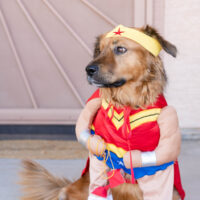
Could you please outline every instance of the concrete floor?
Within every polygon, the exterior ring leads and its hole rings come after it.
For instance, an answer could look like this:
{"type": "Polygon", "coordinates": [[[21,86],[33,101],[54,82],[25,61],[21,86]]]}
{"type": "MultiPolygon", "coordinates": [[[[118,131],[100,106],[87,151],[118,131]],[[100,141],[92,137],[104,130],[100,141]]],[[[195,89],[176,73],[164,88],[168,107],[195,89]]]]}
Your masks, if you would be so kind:
{"type": "MultiPolygon", "coordinates": [[[[182,150],[181,155],[179,159],[181,169],[182,179],[183,185],[186,191],[186,200],[200,200],[200,140],[191,141],[187,140],[182,142],[182,150]]],[[[18,180],[18,173],[20,170],[20,160],[14,159],[0,159],[0,200],[16,200],[20,198],[20,188],[17,184],[18,180]]],[[[81,171],[84,167],[85,161],[83,160],[38,160],[38,162],[48,169],[51,172],[59,176],[64,176],[72,180],[80,176],[81,171]]]]}

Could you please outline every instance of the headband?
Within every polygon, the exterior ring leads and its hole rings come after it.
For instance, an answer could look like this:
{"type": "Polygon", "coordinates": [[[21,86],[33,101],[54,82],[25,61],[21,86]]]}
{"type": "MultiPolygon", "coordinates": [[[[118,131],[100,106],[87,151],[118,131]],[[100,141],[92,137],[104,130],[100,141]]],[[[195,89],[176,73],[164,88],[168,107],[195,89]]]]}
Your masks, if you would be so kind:
{"type": "Polygon", "coordinates": [[[159,42],[154,38],[147,35],[142,32],[135,29],[126,27],[122,25],[119,25],[116,27],[110,32],[106,34],[106,38],[113,37],[123,37],[128,38],[136,42],[142,46],[151,53],[155,56],[158,56],[162,48],[159,42]]]}

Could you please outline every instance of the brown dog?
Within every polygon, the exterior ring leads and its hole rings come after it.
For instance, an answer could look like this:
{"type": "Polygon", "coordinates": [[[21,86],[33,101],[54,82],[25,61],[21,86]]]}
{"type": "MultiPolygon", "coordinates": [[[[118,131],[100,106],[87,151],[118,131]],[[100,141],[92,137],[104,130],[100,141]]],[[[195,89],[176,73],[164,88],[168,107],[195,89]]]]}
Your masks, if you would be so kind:
{"type": "MultiPolygon", "coordinates": [[[[125,38],[106,38],[102,35],[97,38],[94,53],[94,57],[91,63],[86,68],[89,83],[97,86],[101,88],[101,97],[106,99],[116,106],[129,106],[133,108],[143,108],[147,105],[154,103],[159,94],[163,93],[164,88],[166,84],[167,79],[161,58],[159,56],[155,57],[148,51],[140,45],[132,40],[125,38]]],[[[41,166],[31,161],[23,161],[24,169],[22,173],[22,180],[21,184],[24,186],[25,196],[21,199],[26,200],[53,200],[57,199],[62,200],[87,200],[89,181],[89,173],[86,174],[75,182],[72,183],[65,179],[59,179],[53,176],[41,166]]],[[[112,190],[113,198],[115,200],[143,200],[142,193],[137,184],[133,185],[127,183],[116,187],[112,190]]],[[[139,30],[152,37],[158,40],[164,50],[168,53],[175,57],[177,52],[176,47],[161,37],[156,30],[148,26],[139,30]]],[[[175,191],[173,199],[175,200],[179,198],[175,191]]]]}
{"type": "MultiPolygon", "coordinates": [[[[98,37],[95,47],[93,60],[86,69],[88,76],[88,82],[101,88],[101,97],[106,99],[115,105],[136,107],[144,107],[153,103],[158,96],[158,95],[162,93],[166,84],[167,79],[161,58],[159,56],[155,57],[140,45],[132,40],[123,37],[117,38],[106,38],[105,40],[104,35],[98,37]],[[92,70],[93,76],[90,75],[92,70]],[[94,71],[98,69],[98,72],[94,71]]],[[[156,30],[148,26],[140,31],[158,40],[164,50],[173,56],[176,57],[177,50],[175,46],[165,40],[158,34],[156,30]]]]}

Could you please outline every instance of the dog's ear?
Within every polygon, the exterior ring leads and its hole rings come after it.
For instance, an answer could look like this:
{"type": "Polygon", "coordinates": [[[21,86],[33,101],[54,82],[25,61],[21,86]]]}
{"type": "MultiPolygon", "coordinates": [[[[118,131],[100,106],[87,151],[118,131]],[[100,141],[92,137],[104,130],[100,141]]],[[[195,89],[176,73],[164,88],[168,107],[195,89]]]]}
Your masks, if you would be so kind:
{"type": "Polygon", "coordinates": [[[96,58],[100,53],[100,42],[103,36],[104,35],[101,35],[96,37],[96,41],[94,47],[93,58],[96,58]]]}
{"type": "Polygon", "coordinates": [[[177,49],[176,46],[167,41],[153,28],[147,25],[143,30],[144,33],[158,40],[162,47],[166,52],[174,57],[176,57],[177,53],[177,49]]]}

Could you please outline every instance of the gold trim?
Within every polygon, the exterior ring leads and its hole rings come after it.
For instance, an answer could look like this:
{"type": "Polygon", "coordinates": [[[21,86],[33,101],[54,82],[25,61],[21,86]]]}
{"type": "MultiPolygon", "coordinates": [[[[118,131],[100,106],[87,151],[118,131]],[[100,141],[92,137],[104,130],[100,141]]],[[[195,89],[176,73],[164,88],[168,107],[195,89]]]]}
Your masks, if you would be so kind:
{"type": "Polygon", "coordinates": [[[107,149],[106,147],[107,150],[112,152],[116,154],[118,158],[122,158],[127,151],[120,147],[117,147],[116,145],[109,143],[107,143],[107,149]]]}
{"type": "Polygon", "coordinates": [[[159,113],[158,113],[153,116],[146,116],[143,118],[142,119],[130,124],[131,128],[131,130],[132,130],[141,125],[145,123],[150,122],[156,121],[159,115],[159,113]]]}
{"type": "Polygon", "coordinates": [[[107,103],[105,99],[102,100],[102,105],[105,110],[107,109],[109,104],[107,103]]]}
{"type": "Polygon", "coordinates": [[[95,128],[93,124],[91,126],[91,130],[95,131],[95,128]]]}
{"type": "Polygon", "coordinates": [[[145,123],[150,122],[156,121],[161,111],[161,109],[159,108],[155,108],[153,109],[145,110],[135,114],[135,115],[130,116],[130,122],[131,130],[132,130],[137,127],[145,123]]]}
{"type": "MultiPolygon", "coordinates": [[[[132,130],[137,127],[145,123],[150,122],[156,121],[161,111],[161,109],[159,108],[152,108],[154,109],[149,109],[141,111],[140,112],[130,116],[129,119],[131,127],[131,131],[132,130]]],[[[112,120],[113,125],[115,126],[117,130],[123,125],[124,121],[124,112],[118,113],[114,110],[114,112],[112,120]]],[[[102,105],[105,110],[108,108],[109,104],[103,98],[102,103],[102,105]]],[[[112,105],[108,111],[108,115],[110,119],[112,116],[113,109],[114,109],[112,105]]]]}
{"type": "Polygon", "coordinates": [[[161,109],[159,108],[155,108],[151,109],[145,110],[139,112],[135,114],[130,116],[130,122],[131,122],[143,117],[157,113],[160,113],[161,109]]]}

